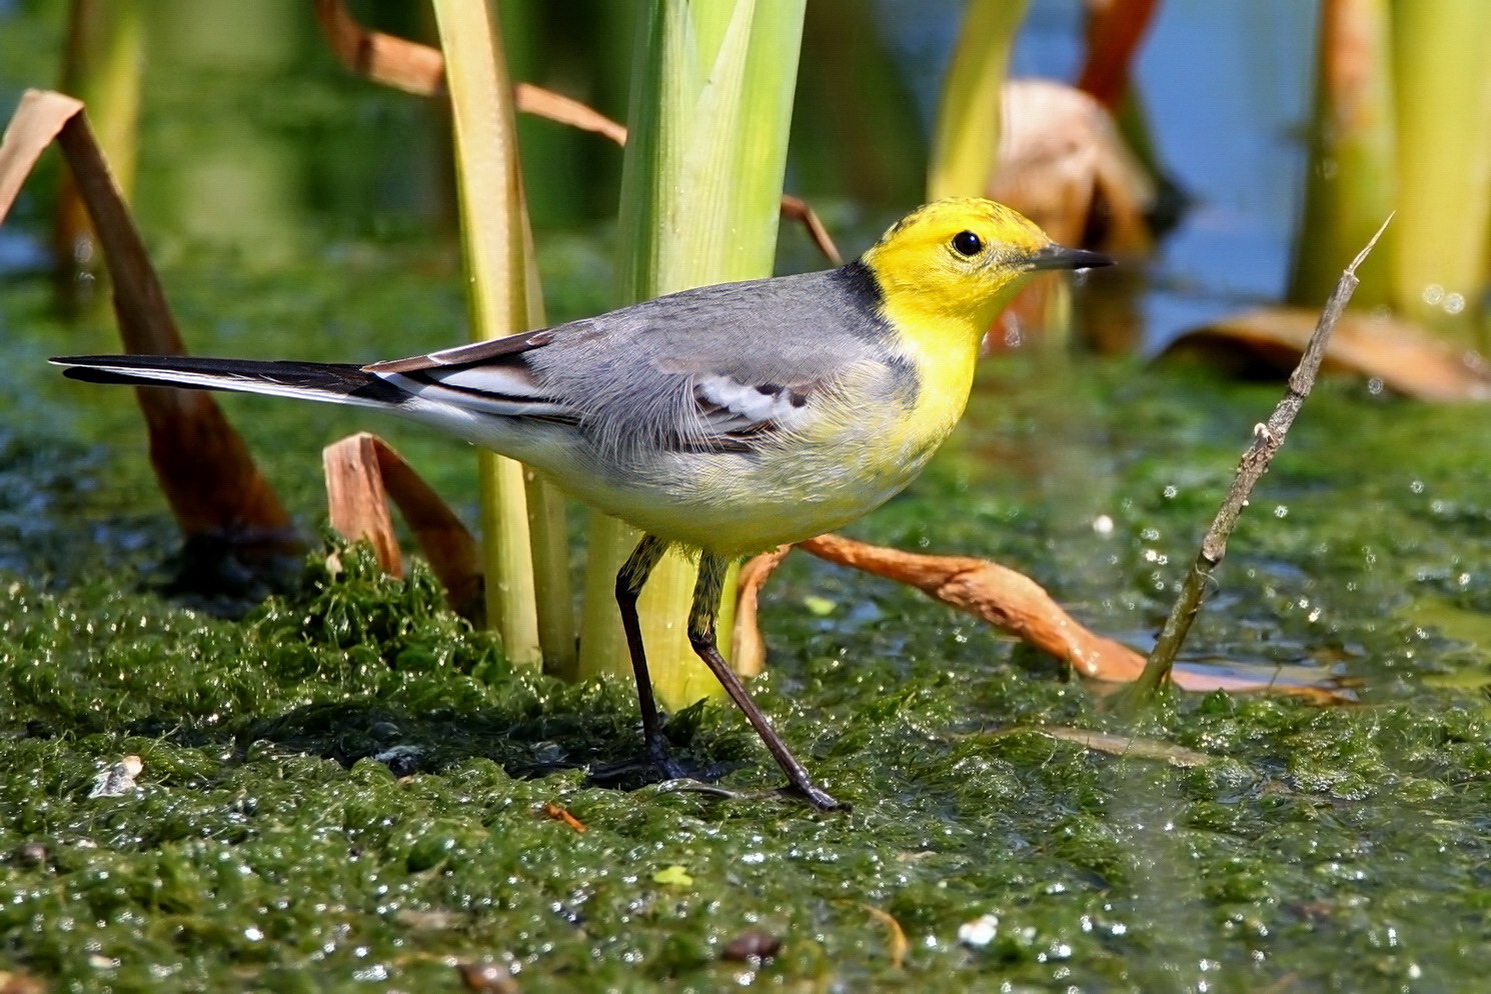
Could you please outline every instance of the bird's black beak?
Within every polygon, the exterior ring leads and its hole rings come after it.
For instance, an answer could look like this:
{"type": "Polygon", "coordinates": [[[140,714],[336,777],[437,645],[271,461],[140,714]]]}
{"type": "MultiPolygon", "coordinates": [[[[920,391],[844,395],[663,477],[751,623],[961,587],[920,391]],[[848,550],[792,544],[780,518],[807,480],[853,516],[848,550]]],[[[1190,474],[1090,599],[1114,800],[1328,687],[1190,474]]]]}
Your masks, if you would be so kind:
{"type": "Polygon", "coordinates": [[[1115,260],[1104,254],[1085,250],[1068,248],[1054,244],[1050,244],[1027,257],[1028,267],[1033,270],[1075,270],[1104,267],[1114,265],[1115,260]]]}

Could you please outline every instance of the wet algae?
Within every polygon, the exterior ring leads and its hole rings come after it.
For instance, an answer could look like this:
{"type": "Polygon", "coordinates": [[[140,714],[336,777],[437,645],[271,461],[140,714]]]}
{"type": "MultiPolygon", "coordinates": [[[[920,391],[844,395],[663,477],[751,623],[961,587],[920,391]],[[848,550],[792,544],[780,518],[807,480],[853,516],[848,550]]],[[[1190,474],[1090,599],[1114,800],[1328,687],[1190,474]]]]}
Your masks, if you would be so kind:
{"type": "MultiPolygon", "coordinates": [[[[493,640],[448,615],[426,571],[390,581],[347,548],[334,575],[320,554],[276,597],[187,600],[170,591],[176,535],[149,473],[140,421],[127,392],[66,383],[44,365],[47,354],[114,350],[106,321],[61,326],[48,315],[49,283],[7,272],[0,317],[7,382],[0,404],[0,971],[29,973],[57,991],[461,991],[457,962],[503,963],[525,991],[697,991],[749,986],[800,991],[1425,991],[1476,989],[1491,958],[1491,721],[1485,696],[1491,684],[1491,410],[1413,405],[1346,383],[1318,389],[1245,518],[1185,655],[1190,662],[1304,666],[1359,682],[1357,705],[1326,709],[1272,697],[1175,697],[1133,730],[1118,727],[1051,663],[910,591],[794,556],[763,598],[772,667],[754,690],[769,716],[852,814],[826,817],[786,803],[586,786],[585,767],[627,759],[641,743],[629,687],[573,686],[509,670],[493,640]],[[1214,757],[1198,767],[1095,752],[1027,730],[1044,724],[1132,733],[1214,757]],[[781,938],[767,963],[722,960],[731,940],[754,930],[781,938]],[[142,763],[132,789],[93,797],[100,774],[132,755],[142,763]],[[872,909],[892,915],[908,941],[902,966],[890,928],[872,909]],[[543,814],[549,802],[569,810],[586,832],[543,814]]],[[[430,246],[406,204],[431,162],[424,111],[351,80],[310,40],[262,76],[217,54],[190,67],[153,52],[137,202],[180,324],[198,352],[347,361],[412,353],[461,341],[465,307],[451,249],[430,246]],[[259,164],[244,189],[224,190],[211,167],[237,157],[259,164]]],[[[993,558],[1032,574],[1092,627],[1144,646],[1158,627],[1251,428],[1274,404],[1277,387],[1221,384],[1199,373],[1031,355],[991,363],[964,428],[910,493],[853,528],[868,541],[993,558]]],[[[462,448],[397,424],[269,400],[227,397],[224,406],[311,537],[324,519],[318,449],[354,429],[383,433],[472,520],[472,461],[462,448]]],[[[742,791],[776,786],[778,774],[737,715],[709,706],[673,717],[674,746],[742,791]]],[[[579,317],[609,306],[608,249],[588,233],[539,238],[552,319],[579,317]]],[[[6,82],[54,79],[61,6],[7,51],[6,82]]],[[[46,225],[44,186],[22,198],[6,249],[46,225]]]]}
{"type": "MultiPolygon", "coordinates": [[[[823,816],[796,805],[645,787],[630,792],[587,786],[584,769],[629,758],[641,743],[628,687],[574,686],[509,670],[493,640],[449,615],[427,571],[385,579],[360,549],[340,549],[335,573],[318,552],[298,584],[235,621],[163,596],[154,576],[171,534],[159,511],[128,510],[138,453],[106,454],[87,440],[110,423],[68,427],[62,417],[16,418],[0,489],[5,601],[0,606],[0,958],[65,990],[461,990],[454,962],[501,962],[526,990],[709,990],[744,984],[796,990],[1427,990],[1463,987],[1491,956],[1491,725],[1482,688],[1490,682],[1491,502],[1481,483],[1491,412],[1422,407],[1332,383],[1315,398],[1250,510],[1187,656],[1194,660],[1311,666],[1359,681],[1357,705],[1327,709],[1277,697],[1175,697],[1135,729],[1120,729],[1051,665],[912,592],[802,558],[789,560],[765,600],[773,668],[755,689],[769,715],[854,813],[823,816]],[[1214,758],[1196,767],[1101,753],[1022,729],[1045,724],[1110,729],[1187,747],[1214,758]],[[778,955],[763,963],[721,960],[727,943],[753,929],[781,937],[778,955]],[[92,797],[98,774],[128,755],[143,763],[132,790],[92,797]],[[898,968],[888,927],[870,908],[891,914],[910,944],[898,968]],[[959,942],[959,927],[985,915],[981,945],[959,942]],[[543,815],[546,802],[565,807],[587,831],[543,815]]],[[[855,528],[871,541],[992,556],[1032,572],[1095,627],[1143,641],[1157,626],[1250,425],[1271,405],[1274,387],[1221,385],[1194,372],[1060,362],[1036,355],[992,364],[965,429],[914,491],[855,528]]],[[[775,786],[777,772],[735,714],[708,706],[676,716],[670,731],[680,752],[727,769],[723,784],[748,791],[775,786]]],[[[314,438],[273,446],[300,412],[265,402],[240,422],[284,480],[306,519],[315,521],[314,438]]],[[[76,395],[37,382],[28,409],[58,411],[76,395]]]]}

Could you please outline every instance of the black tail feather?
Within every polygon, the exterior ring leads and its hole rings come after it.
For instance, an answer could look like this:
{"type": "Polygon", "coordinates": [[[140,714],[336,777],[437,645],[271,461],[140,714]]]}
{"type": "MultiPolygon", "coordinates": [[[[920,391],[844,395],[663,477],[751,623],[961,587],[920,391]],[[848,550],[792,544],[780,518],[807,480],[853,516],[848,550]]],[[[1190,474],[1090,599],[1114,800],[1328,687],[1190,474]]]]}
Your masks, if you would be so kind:
{"type": "Polygon", "coordinates": [[[92,383],[168,386],[186,389],[214,389],[274,393],[280,387],[286,393],[303,393],[333,399],[337,397],[368,404],[399,404],[410,395],[395,385],[357,365],[290,361],[267,361],[155,355],[97,355],[53,358],[49,361],[65,367],[65,377],[92,383]]]}

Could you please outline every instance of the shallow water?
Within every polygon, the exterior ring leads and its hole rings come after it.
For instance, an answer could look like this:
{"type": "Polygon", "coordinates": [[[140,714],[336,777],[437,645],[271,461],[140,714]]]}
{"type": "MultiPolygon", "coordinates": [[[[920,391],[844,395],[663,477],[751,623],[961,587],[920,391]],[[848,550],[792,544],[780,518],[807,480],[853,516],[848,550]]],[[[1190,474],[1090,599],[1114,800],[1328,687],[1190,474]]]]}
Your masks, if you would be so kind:
{"type": "MultiPolygon", "coordinates": [[[[708,990],[741,983],[796,990],[1455,990],[1478,982],[1491,949],[1490,890],[1491,499],[1485,488],[1491,410],[1417,405],[1341,381],[1319,387],[1244,519],[1184,657],[1190,662],[1302,667],[1355,682],[1358,705],[1325,709],[1274,697],[1177,697],[1129,732],[1210,756],[1198,766],[1096,752],[1025,729],[1066,725],[1123,732],[1048,660],[908,590],[794,555],[763,599],[772,666],[754,692],[816,774],[857,808],[848,817],[648,787],[631,793],[585,787],[582,766],[628,758],[641,742],[628,687],[573,686],[508,671],[494,642],[451,617],[426,573],[388,581],[355,552],[336,580],[314,561],[302,582],[235,621],[162,593],[176,534],[151,478],[130,393],[63,381],[41,361],[50,353],[112,349],[105,321],[58,322],[45,278],[25,271],[40,200],[0,240],[0,259],[14,259],[0,301],[8,385],[0,404],[0,836],[0,957],[71,990],[456,990],[452,960],[505,962],[528,990],[708,990]],[[781,954],[762,968],[719,960],[725,943],[753,928],[781,936],[781,954]],[[133,792],[91,798],[99,772],[132,754],[143,761],[133,792]],[[892,915],[910,943],[901,968],[874,908],[892,915]],[[540,811],[559,802],[589,828],[582,834],[540,811]],[[959,942],[960,927],[985,916],[980,946],[959,942]]],[[[922,480],[850,533],[905,548],[987,556],[1032,574],[1088,625],[1142,647],[1154,635],[1252,428],[1275,403],[1278,386],[1225,384],[1200,371],[1034,350],[988,362],[966,422],[922,480]]],[[[408,106],[373,98],[323,66],[289,105],[262,106],[229,85],[238,68],[206,73],[202,104],[240,100],[242,132],[191,138],[259,148],[258,180],[203,233],[167,222],[198,210],[188,169],[155,159],[146,203],[170,298],[198,351],[348,360],[418,351],[459,339],[464,309],[450,245],[429,230],[418,190],[389,188],[418,152],[368,162],[359,145],[422,126],[408,106]],[[282,229],[262,205],[287,205],[282,229]],[[349,131],[327,130],[351,106],[349,131]]],[[[465,448],[356,413],[235,396],[222,401],[309,534],[324,520],[319,447],[359,427],[383,433],[462,510],[475,501],[465,448]]],[[[721,782],[742,791],[775,787],[777,772],[736,714],[705,707],[675,717],[670,731],[685,756],[732,767],[721,782]]],[[[609,265],[603,227],[540,238],[555,319],[604,309],[609,265]]],[[[200,126],[181,97],[146,126],[150,150],[200,126]]]]}

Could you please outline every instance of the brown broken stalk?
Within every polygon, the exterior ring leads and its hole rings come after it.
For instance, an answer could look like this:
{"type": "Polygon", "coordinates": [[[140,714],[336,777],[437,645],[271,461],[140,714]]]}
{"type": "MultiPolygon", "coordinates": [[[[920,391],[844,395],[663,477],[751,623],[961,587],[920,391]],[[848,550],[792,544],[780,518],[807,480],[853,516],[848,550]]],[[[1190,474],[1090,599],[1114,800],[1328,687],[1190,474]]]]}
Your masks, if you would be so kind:
{"type": "Polygon", "coordinates": [[[351,541],[367,540],[372,546],[382,569],[391,575],[402,575],[403,563],[388,506],[390,501],[398,507],[427,561],[445,589],[448,603],[460,615],[479,624],[483,605],[483,581],[475,539],[460,519],[392,447],[376,436],[365,432],[346,437],[322,450],[331,527],[351,541]]]}
{"type": "Polygon", "coordinates": [[[1117,112],[1127,91],[1132,63],[1153,18],[1159,0],[1089,0],[1085,58],[1076,86],[1097,99],[1111,112],[1117,112]]]}
{"type": "MultiPolygon", "coordinates": [[[[255,465],[246,445],[209,394],[202,391],[143,386],[136,391],[148,427],[152,464],[172,511],[186,538],[226,539],[235,552],[250,559],[269,558],[301,549],[291,518],[255,465]]],[[[46,146],[55,140],[66,160],[92,222],[110,276],[119,330],[125,351],[137,354],[185,355],[186,351],[145,246],[105,161],[79,101],[59,93],[31,89],[25,93],[0,144],[0,220],[6,215],[21,185],[46,146]]]]}

